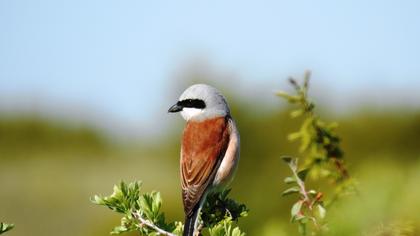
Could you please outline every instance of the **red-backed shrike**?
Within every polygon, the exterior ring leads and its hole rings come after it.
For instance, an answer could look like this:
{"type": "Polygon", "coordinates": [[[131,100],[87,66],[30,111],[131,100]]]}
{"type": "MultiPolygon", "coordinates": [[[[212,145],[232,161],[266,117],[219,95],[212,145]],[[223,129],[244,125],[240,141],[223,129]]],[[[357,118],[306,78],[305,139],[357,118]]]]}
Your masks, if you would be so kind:
{"type": "Polygon", "coordinates": [[[177,103],[170,108],[168,112],[180,112],[183,118],[187,121],[182,138],[180,165],[182,192],[182,196],[185,214],[184,236],[193,236],[197,225],[197,218],[208,193],[212,191],[219,191],[223,189],[230,183],[234,176],[239,159],[240,138],[235,123],[230,114],[229,108],[223,95],[216,89],[210,86],[203,84],[196,84],[186,89],[180,97],[177,103]]]}

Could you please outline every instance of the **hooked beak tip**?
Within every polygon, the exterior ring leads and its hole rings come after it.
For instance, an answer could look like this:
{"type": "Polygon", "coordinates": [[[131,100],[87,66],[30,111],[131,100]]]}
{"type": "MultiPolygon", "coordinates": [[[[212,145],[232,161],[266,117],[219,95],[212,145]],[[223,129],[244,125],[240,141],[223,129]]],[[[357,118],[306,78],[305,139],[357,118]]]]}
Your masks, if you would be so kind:
{"type": "Polygon", "coordinates": [[[176,104],[172,106],[168,109],[168,113],[173,113],[181,111],[183,108],[183,107],[177,104],[176,104]]]}

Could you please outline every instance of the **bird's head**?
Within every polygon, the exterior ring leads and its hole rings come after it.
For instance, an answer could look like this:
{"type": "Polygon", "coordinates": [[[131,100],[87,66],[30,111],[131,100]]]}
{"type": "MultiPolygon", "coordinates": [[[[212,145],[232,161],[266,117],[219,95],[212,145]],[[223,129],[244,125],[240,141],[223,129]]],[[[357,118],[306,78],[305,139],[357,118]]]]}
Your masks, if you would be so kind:
{"type": "Polygon", "coordinates": [[[211,86],[204,84],[195,84],[186,89],[181,95],[177,103],[169,108],[168,112],[180,112],[183,118],[188,121],[190,120],[194,120],[198,121],[212,118],[225,116],[230,114],[229,108],[223,95],[215,88],[211,86]]]}

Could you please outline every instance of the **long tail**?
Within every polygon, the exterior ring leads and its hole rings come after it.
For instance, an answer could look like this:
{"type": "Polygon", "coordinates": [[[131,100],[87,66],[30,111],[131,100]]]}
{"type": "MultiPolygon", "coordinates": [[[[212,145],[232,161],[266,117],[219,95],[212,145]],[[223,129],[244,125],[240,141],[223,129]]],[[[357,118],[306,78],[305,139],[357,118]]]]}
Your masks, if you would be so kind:
{"type": "Polygon", "coordinates": [[[198,215],[201,208],[200,209],[200,204],[197,204],[194,208],[192,212],[189,216],[187,215],[186,214],[185,221],[183,235],[184,236],[194,236],[195,227],[198,215]]]}

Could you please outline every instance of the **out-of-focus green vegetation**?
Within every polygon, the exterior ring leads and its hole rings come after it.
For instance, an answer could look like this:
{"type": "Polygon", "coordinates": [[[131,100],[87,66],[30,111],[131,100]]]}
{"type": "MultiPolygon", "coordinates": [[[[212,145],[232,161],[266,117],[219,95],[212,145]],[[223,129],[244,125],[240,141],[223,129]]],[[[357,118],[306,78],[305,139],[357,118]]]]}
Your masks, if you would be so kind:
{"type": "Polygon", "coordinates": [[[336,129],[338,125],[336,122],[326,122],[321,119],[315,110],[316,104],[308,97],[310,74],[308,70],[304,76],[302,84],[293,78],[289,78],[289,83],[295,89],[294,93],[288,93],[280,90],[276,94],[284,99],[290,104],[295,106],[296,108],[290,112],[291,118],[300,118],[301,122],[301,127],[296,131],[288,135],[289,141],[298,141],[300,144],[299,150],[303,164],[298,163],[299,159],[288,156],[281,157],[287,164],[292,172],[292,176],[287,176],[283,181],[290,186],[281,194],[284,196],[293,194],[299,197],[295,197],[296,201],[291,208],[291,222],[298,224],[298,230],[301,236],[310,235],[322,235],[328,232],[328,225],[326,221],[327,210],[338,200],[345,196],[353,195],[357,192],[354,181],[349,174],[345,164],[343,152],[340,146],[340,138],[336,133],[336,129]],[[330,192],[323,188],[324,182],[329,183],[330,192]],[[314,187],[308,188],[306,183],[312,180],[314,187]]]}
{"type": "Polygon", "coordinates": [[[14,225],[13,224],[9,224],[1,222],[0,223],[0,234],[2,234],[12,229],[13,227],[14,229],[14,225]]]}
{"type": "MultiPolygon", "coordinates": [[[[97,193],[107,193],[113,184],[123,180],[142,179],[144,191],[159,190],[165,200],[162,210],[170,221],[183,221],[178,168],[179,154],[178,133],[168,134],[168,138],[145,149],[139,147],[143,142],[119,144],[109,141],[101,132],[91,128],[71,125],[58,121],[51,121],[39,118],[4,116],[0,116],[0,183],[2,187],[0,194],[0,218],[18,225],[7,235],[107,235],[114,225],[119,224],[119,218],[108,211],[97,207],[90,203],[89,198],[97,193]]],[[[326,120],[337,120],[340,124],[337,132],[342,138],[342,145],[350,171],[359,183],[360,196],[344,199],[329,210],[330,235],[420,235],[420,218],[417,213],[420,208],[420,143],[420,112],[390,110],[381,112],[362,112],[341,116],[334,116],[326,112],[321,116],[326,120]]],[[[241,229],[249,235],[298,235],[295,226],[290,223],[290,206],[293,200],[282,198],[281,193],[284,188],[283,180],[290,172],[281,162],[280,155],[288,154],[299,157],[298,146],[287,141],[287,134],[298,129],[299,123],[290,119],[287,111],[280,109],[273,112],[258,112],[256,108],[228,97],[241,134],[241,161],[231,192],[233,198],[246,204],[250,208],[249,216],[239,222],[241,229]]]]}
{"type": "Polygon", "coordinates": [[[95,153],[98,152],[106,152],[109,144],[103,135],[99,131],[84,125],[71,125],[64,122],[49,120],[35,116],[22,116],[16,117],[4,116],[0,116],[0,149],[2,152],[2,158],[19,157],[23,157],[34,152],[46,152],[44,150],[64,152],[73,152],[78,151],[95,153]],[[9,154],[5,156],[5,152],[9,154]]]}

